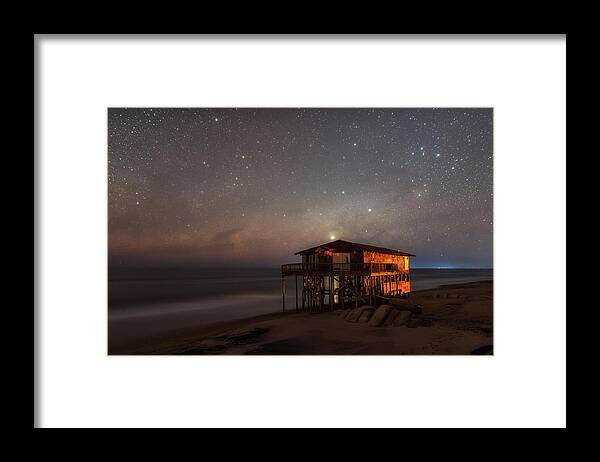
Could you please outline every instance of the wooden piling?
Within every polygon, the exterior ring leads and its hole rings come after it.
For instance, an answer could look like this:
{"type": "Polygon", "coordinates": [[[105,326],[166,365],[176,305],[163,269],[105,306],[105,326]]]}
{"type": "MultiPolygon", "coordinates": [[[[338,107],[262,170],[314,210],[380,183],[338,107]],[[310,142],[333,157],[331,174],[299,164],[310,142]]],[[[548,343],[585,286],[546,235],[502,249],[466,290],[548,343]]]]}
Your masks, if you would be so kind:
{"type": "Polygon", "coordinates": [[[283,311],[285,314],[285,277],[282,277],[282,305],[283,311]]]}
{"type": "Polygon", "coordinates": [[[334,304],[333,287],[334,286],[333,279],[333,274],[330,274],[329,277],[329,301],[330,309],[332,312],[334,308],[334,304]]]}
{"type": "Polygon", "coordinates": [[[324,284],[323,281],[324,281],[323,277],[319,277],[319,312],[323,312],[323,300],[324,296],[323,292],[324,288],[324,284]]]}
{"type": "Polygon", "coordinates": [[[305,309],[305,295],[306,297],[305,290],[305,277],[303,274],[302,279],[302,310],[304,313],[305,309]]]}
{"type": "Polygon", "coordinates": [[[298,312],[298,275],[295,275],[295,310],[297,314],[298,312]]]}

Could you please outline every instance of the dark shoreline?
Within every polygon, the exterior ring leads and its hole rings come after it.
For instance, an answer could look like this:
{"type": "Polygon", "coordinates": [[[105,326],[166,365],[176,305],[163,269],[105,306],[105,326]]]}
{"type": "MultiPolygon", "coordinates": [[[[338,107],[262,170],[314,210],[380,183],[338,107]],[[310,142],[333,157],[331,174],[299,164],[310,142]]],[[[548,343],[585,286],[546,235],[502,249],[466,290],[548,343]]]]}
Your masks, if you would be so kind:
{"type": "Polygon", "coordinates": [[[412,292],[410,299],[422,305],[424,312],[434,320],[432,327],[413,329],[405,327],[377,329],[364,325],[343,323],[334,312],[316,314],[296,313],[294,309],[285,313],[277,312],[228,321],[223,321],[200,327],[175,329],[167,334],[147,339],[143,342],[111,350],[110,343],[108,355],[123,355],[153,354],[164,355],[235,354],[458,354],[489,354],[493,349],[493,279],[459,284],[447,284],[431,289],[425,289],[412,292]]]}

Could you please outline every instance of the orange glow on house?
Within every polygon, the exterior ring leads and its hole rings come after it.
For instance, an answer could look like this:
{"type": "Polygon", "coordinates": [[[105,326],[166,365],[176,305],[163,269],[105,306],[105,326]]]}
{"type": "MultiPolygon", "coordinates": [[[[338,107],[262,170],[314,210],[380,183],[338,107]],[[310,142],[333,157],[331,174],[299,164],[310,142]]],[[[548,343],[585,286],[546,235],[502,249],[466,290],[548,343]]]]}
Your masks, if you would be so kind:
{"type": "Polygon", "coordinates": [[[282,265],[282,286],[283,308],[285,312],[285,285],[287,276],[294,276],[296,291],[296,311],[300,310],[299,301],[298,280],[301,275],[301,311],[315,311],[332,310],[337,307],[344,308],[348,305],[363,303],[374,305],[376,298],[406,297],[410,292],[410,258],[416,255],[396,250],[340,240],[331,242],[300,251],[294,255],[302,255],[302,262],[282,265]]]}

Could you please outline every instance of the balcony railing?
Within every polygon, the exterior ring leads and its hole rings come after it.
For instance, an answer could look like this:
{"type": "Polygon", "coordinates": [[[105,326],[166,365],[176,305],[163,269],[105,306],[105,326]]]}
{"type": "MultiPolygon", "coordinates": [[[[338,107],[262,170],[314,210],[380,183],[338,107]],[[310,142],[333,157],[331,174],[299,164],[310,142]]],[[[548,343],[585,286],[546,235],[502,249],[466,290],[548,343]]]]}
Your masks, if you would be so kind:
{"type": "Polygon", "coordinates": [[[285,264],[281,266],[282,274],[317,273],[346,272],[358,272],[366,274],[375,273],[382,273],[386,272],[397,273],[404,272],[400,265],[393,263],[318,263],[314,264],[292,263],[290,264],[285,264]]]}

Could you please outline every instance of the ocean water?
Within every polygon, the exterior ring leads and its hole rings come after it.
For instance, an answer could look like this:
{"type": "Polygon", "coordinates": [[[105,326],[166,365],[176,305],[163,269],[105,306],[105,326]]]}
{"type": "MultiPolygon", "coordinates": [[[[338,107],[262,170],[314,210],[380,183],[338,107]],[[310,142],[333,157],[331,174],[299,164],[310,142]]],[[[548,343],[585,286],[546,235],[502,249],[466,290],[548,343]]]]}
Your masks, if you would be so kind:
{"type": "MultiPolygon", "coordinates": [[[[218,322],[238,319],[282,311],[281,278],[279,269],[254,269],[250,268],[230,269],[118,269],[109,270],[108,294],[109,350],[123,345],[146,341],[155,336],[166,335],[180,329],[187,329],[218,322]]],[[[441,285],[493,279],[493,269],[412,269],[411,273],[412,279],[412,291],[434,288],[441,285]]],[[[295,309],[295,285],[293,277],[288,277],[286,283],[286,309],[295,309]]]]}

